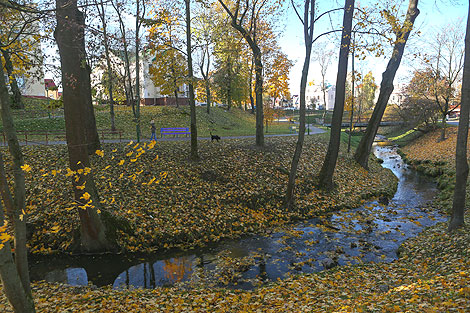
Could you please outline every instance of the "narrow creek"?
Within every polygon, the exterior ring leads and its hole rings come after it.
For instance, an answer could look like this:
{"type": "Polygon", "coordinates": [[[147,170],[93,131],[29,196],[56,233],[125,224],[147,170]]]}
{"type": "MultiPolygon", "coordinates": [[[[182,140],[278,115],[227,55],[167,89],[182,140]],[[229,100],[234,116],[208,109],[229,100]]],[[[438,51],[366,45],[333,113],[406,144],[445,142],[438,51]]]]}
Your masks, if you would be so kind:
{"type": "Polygon", "coordinates": [[[380,204],[376,201],[368,202],[358,208],[339,211],[323,218],[317,218],[297,223],[285,229],[266,235],[252,236],[236,240],[227,240],[208,247],[182,252],[169,251],[153,255],[127,256],[123,255],[103,256],[50,258],[31,262],[31,279],[66,283],[77,286],[91,284],[99,286],[111,285],[115,288],[135,287],[150,288],[180,284],[187,287],[198,284],[211,285],[220,285],[235,288],[249,289],[263,283],[294,274],[315,272],[336,266],[372,262],[391,262],[397,258],[397,251],[401,243],[407,239],[415,236],[425,228],[447,219],[431,209],[429,204],[437,192],[435,183],[405,165],[394,147],[383,147],[375,146],[374,154],[383,161],[382,166],[392,170],[399,180],[397,191],[388,204],[380,204]]]}

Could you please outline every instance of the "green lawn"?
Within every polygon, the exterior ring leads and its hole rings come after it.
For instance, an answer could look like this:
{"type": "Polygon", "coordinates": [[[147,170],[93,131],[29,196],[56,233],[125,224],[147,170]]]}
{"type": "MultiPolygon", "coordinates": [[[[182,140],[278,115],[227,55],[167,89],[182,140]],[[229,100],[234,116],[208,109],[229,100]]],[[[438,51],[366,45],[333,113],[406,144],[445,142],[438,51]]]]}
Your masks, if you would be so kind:
{"type": "MultiPolygon", "coordinates": [[[[220,136],[234,136],[255,135],[255,116],[237,108],[232,108],[229,112],[222,108],[214,107],[208,115],[205,107],[197,107],[197,124],[199,137],[208,137],[211,132],[220,136]]],[[[157,133],[161,127],[190,127],[189,122],[190,118],[188,106],[178,108],[174,107],[151,107],[141,107],[141,129],[143,138],[150,138],[150,122],[153,118],[157,127],[157,133]]],[[[28,131],[65,130],[65,122],[63,117],[47,117],[47,115],[35,118],[21,114],[15,114],[14,119],[16,130],[28,131]]],[[[120,106],[115,106],[115,114],[116,128],[123,131],[123,138],[134,139],[136,131],[132,110],[130,107],[120,106]]],[[[111,128],[110,117],[108,107],[95,106],[95,112],[97,128],[109,130],[111,128]]],[[[287,122],[278,122],[276,121],[268,124],[268,134],[276,134],[291,133],[290,128],[291,124],[287,122]]],[[[20,140],[24,140],[23,136],[20,136],[20,140]]]]}

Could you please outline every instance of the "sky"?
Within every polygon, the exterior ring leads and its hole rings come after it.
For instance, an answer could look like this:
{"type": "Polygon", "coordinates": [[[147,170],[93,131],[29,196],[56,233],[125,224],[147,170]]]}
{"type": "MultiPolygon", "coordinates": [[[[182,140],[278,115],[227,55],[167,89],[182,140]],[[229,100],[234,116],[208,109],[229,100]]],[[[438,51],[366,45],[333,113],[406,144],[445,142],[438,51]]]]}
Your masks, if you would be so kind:
{"type": "MultiPolygon", "coordinates": [[[[414,24],[416,25],[422,33],[419,37],[415,36],[413,40],[406,45],[405,52],[414,49],[419,49],[419,42],[430,35],[430,30],[442,27],[457,19],[462,19],[462,27],[465,27],[468,5],[468,1],[436,0],[420,1],[418,5],[420,12],[414,24]]],[[[283,50],[295,64],[290,73],[290,89],[292,95],[298,95],[300,88],[300,80],[301,72],[305,56],[305,50],[303,38],[303,27],[293,10],[289,8],[286,18],[285,25],[285,31],[279,41],[283,50]]],[[[361,68],[366,74],[369,70],[373,73],[377,84],[380,84],[382,72],[385,70],[390,54],[388,53],[382,57],[378,58],[368,56],[364,61],[356,61],[354,66],[361,68]]],[[[337,56],[339,52],[339,36],[333,36],[326,39],[334,53],[334,59],[328,68],[326,79],[330,84],[335,84],[337,68],[337,56]]],[[[414,63],[419,62],[405,55],[395,78],[395,83],[405,82],[409,79],[414,63]]],[[[317,63],[311,61],[309,72],[309,81],[313,80],[316,84],[321,82],[320,68],[317,63]]],[[[315,26],[315,33],[319,34],[328,29],[329,21],[324,21],[315,26]]],[[[322,2],[331,8],[338,7],[337,1],[330,0],[322,2]]],[[[338,23],[342,21],[342,12],[336,15],[334,22],[338,23]]],[[[403,5],[405,11],[409,2],[405,0],[403,5]]],[[[320,8],[320,12],[324,12],[324,8],[320,8]]],[[[348,72],[352,66],[349,63],[348,72]]],[[[361,1],[364,3],[369,1],[361,1]]]]}

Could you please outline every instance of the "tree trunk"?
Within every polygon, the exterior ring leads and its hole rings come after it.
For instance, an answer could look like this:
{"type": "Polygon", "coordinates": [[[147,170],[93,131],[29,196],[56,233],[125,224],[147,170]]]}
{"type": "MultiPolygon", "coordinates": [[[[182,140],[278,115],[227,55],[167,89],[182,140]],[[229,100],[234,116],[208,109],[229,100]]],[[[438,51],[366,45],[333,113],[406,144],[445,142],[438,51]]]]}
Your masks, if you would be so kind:
{"type": "Polygon", "coordinates": [[[10,78],[10,84],[11,90],[13,94],[13,99],[12,108],[19,109],[24,109],[24,102],[23,104],[21,93],[16,79],[13,73],[14,71],[13,65],[11,60],[10,53],[7,49],[1,49],[1,51],[5,61],[5,67],[7,71],[7,73],[10,78]]]}
{"type": "Polygon", "coordinates": [[[263,111],[263,101],[262,97],[263,89],[263,67],[261,59],[261,52],[257,46],[252,48],[254,54],[255,62],[255,81],[256,113],[256,146],[264,146],[263,123],[264,116],[263,111]]]}
{"type": "Polygon", "coordinates": [[[442,113],[442,126],[441,137],[441,141],[444,141],[446,139],[446,135],[447,119],[447,109],[446,107],[446,111],[442,113]]]}
{"type": "Polygon", "coordinates": [[[116,6],[115,1],[110,1],[117,14],[120,29],[122,36],[123,47],[125,66],[125,75],[127,76],[128,86],[126,87],[127,91],[126,92],[127,102],[132,108],[134,116],[136,114],[135,109],[134,97],[132,85],[132,81],[130,67],[130,62],[128,52],[128,47],[126,35],[126,29],[122,17],[122,13],[120,7],[116,6]]]}
{"type": "Polygon", "coordinates": [[[325,120],[327,112],[326,94],[325,79],[325,75],[322,74],[322,86],[324,106],[324,110],[323,115],[322,117],[324,122],[322,123],[325,123],[325,120]]]}
{"type": "Polygon", "coordinates": [[[211,97],[209,82],[208,78],[207,80],[206,78],[206,85],[205,83],[206,93],[206,103],[207,109],[206,107],[207,113],[208,114],[210,114],[211,97]]]}
{"type": "Polygon", "coordinates": [[[375,137],[389,99],[394,87],[393,85],[393,81],[401,61],[406,43],[414,24],[414,22],[420,11],[417,9],[418,0],[410,0],[406,17],[403,28],[404,28],[404,32],[399,31],[397,34],[397,39],[394,46],[391,58],[388,63],[386,70],[382,75],[382,79],[379,96],[375,107],[365,132],[354,155],[355,160],[364,168],[368,169],[368,161],[373,142],[375,137]]]}
{"type": "MultiPolygon", "coordinates": [[[[33,298],[26,293],[14,262],[9,242],[6,242],[0,249],[0,275],[4,293],[16,313],[28,313],[35,312],[33,298]]],[[[5,221],[2,204],[0,200],[0,226],[4,225],[5,221]]],[[[0,166],[3,166],[3,160],[0,166]]]]}
{"type": "Polygon", "coordinates": [[[250,69],[249,86],[249,93],[251,108],[251,114],[255,114],[255,107],[253,95],[252,88],[252,76],[254,64],[254,61],[252,60],[251,68],[250,69]]]}
{"type": "MultiPolygon", "coordinates": [[[[264,141],[263,124],[264,120],[263,111],[263,101],[262,97],[263,89],[263,73],[262,54],[254,36],[246,31],[246,30],[242,25],[238,23],[237,19],[237,15],[233,15],[223,1],[219,0],[219,3],[223,6],[225,11],[231,16],[231,24],[242,36],[245,39],[253,53],[255,70],[255,81],[256,125],[256,146],[264,146],[264,141]]],[[[254,29],[256,29],[256,20],[254,23],[254,29]]]]}
{"type": "Polygon", "coordinates": [[[199,159],[198,152],[197,132],[196,115],[195,97],[194,93],[193,82],[193,73],[191,47],[191,27],[190,4],[190,0],[185,0],[186,22],[186,38],[187,42],[186,45],[187,50],[188,76],[189,81],[188,85],[189,89],[190,119],[191,143],[191,149],[190,156],[191,160],[195,161],[199,159]]]}
{"type": "Polygon", "coordinates": [[[331,126],[330,139],[326,156],[319,175],[319,186],[327,189],[331,189],[334,187],[333,178],[340,146],[341,127],[344,108],[345,96],[345,88],[351,35],[353,11],[354,11],[354,0],[346,0],[343,21],[343,26],[341,43],[339,57],[338,71],[336,83],[335,102],[331,126]]]}
{"type": "Polygon", "coordinates": [[[136,102],[135,113],[136,133],[136,137],[137,142],[140,142],[141,133],[140,124],[140,102],[141,98],[140,93],[140,56],[139,58],[140,52],[140,41],[139,37],[140,23],[140,0],[136,0],[136,35],[135,42],[136,48],[135,46],[136,62],[136,79],[135,90],[136,102]]]}
{"type": "Polygon", "coordinates": [[[304,142],[306,118],[305,119],[306,111],[306,103],[305,99],[307,79],[311,56],[312,44],[312,37],[314,28],[315,6],[315,0],[306,0],[304,8],[304,32],[305,50],[306,54],[302,71],[300,89],[299,127],[299,133],[291,165],[285,201],[286,208],[290,210],[294,207],[294,194],[296,174],[304,142]]]}
{"type": "Polygon", "coordinates": [[[110,110],[111,130],[114,131],[116,130],[115,121],[114,105],[113,90],[113,74],[110,57],[108,40],[107,31],[107,25],[104,6],[102,1],[100,2],[98,7],[99,15],[103,25],[103,38],[105,50],[105,54],[107,66],[108,78],[108,84],[109,102],[110,100],[109,106],[110,110]]]}
{"type": "Polygon", "coordinates": [[[453,198],[452,213],[448,228],[450,232],[464,225],[464,214],[466,206],[466,189],[469,170],[467,158],[467,144],[469,123],[470,103],[470,8],[469,8],[466,28],[464,64],[462,85],[461,90],[461,107],[457,138],[456,153],[456,180],[453,198]]]}
{"type": "Polygon", "coordinates": [[[347,149],[348,155],[350,154],[351,142],[352,133],[353,127],[354,107],[355,87],[355,59],[354,51],[355,53],[355,35],[353,35],[353,39],[352,60],[352,81],[351,98],[351,102],[350,121],[348,139],[348,145],[347,149]]]}
{"type": "MultiPolygon", "coordinates": [[[[91,88],[84,86],[85,82],[78,81],[89,73],[84,64],[86,60],[83,47],[83,14],[78,10],[76,1],[62,0],[56,0],[57,14],[57,25],[54,35],[59,48],[59,53],[61,62],[63,93],[64,112],[66,128],[66,136],[70,166],[71,170],[76,171],[85,167],[90,167],[87,144],[87,137],[82,126],[87,114],[87,99],[91,99],[91,88]]],[[[108,250],[111,246],[106,238],[104,226],[97,212],[100,205],[93,179],[92,173],[86,175],[77,173],[78,180],[72,178],[75,200],[79,205],[78,211],[81,223],[81,247],[83,251],[92,252],[108,250]],[[87,199],[86,193],[91,196],[91,206],[85,206],[87,199]],[[76,187],[85,185],[83,190],[76,187]]]]}
{"type": "MultiPolygon", "coordinates": [[[[34,312],[34,306],[32,302],[28,265],[26,241],[26,216],[22,215],[25,207],[25,180],[23,171],[21,167],[24,163],[22,154],[19,143],[17,139],[10,110],[10,100],[4,79],[0,79],[0,96],[1,114],[3,126],[3,131],[7,139],[9,150],[13,158],[14,184],[14,197],[11,196],[4,171],[3,158],[0,153],[0,164],[2,191],[2,197],[4,202],[8,207],[10,218],[13,222],[15,238],[14,244],[15,248],[15,258],[16,270],[11,273],[3,272],[3,270],[10,272],[11,270],[9,263],[11,258],[11,253],[8,242],[1,251],[0,257],[6,263],[0,262],[2,281],[9,280],[8,284],[12,284],[7,287],[20,293],[16,296],[12,295],[8,296],[10,301],[14,307],[20,307],[25,308],[26,312],[34,312]],[[10,296],[16,298],[10,300],[10,296]],[[21,292],[17,290],[21,287],[21,292]]],[[[0,203],[0,225],[4,224],[3,208],[0,203]]],[[[3,67],[0,73],[0,77],[4,76],[3,67]]],[[[16,312],[23,312],[19,310],[16,312]]]]}
{"type": "Polygon", "coordinates": [[[228,67],[228,74],[227,93],[227,109],[229,112],[232,104],[232,65],[230,55],[229,55],[227,67],[228,67]]]}

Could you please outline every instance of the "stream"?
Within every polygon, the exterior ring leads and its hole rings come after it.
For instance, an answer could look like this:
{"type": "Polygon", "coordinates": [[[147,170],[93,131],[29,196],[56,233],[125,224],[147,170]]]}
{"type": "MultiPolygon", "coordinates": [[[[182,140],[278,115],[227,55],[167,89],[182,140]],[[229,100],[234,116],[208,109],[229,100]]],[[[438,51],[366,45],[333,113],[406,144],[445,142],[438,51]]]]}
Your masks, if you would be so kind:
{"type": "Polygon", "coordinates": [[[60,282],[78,286],[92,284],[98,286],[111,285],[115,288],[153,288],[178,284],[184,287],[192,287],[200,284],[233,288],[250,289],[264,283],[300,273],[310,273],[342,265],[373,262],[390,262],[397,259],[397,251],[402,242],[411,237],[415,236],[425,228],[447,219],[430,209],[430,203],[437,192],[436,185],[432,180],[418,173],[404,164],[394,147],[374,147],[374,154],[383,161],[382,166],[392,170],[399,180],[397,190],[393,198],[386,205],[371,201],[358,208],[339,211],[324,217],[299,222],[266,235],[251,236],[234,240],[225,240],[207,247],[185,251],[169,251],[152,254],[125,256],[127,255],[67,257],[40,259],[30,263],[31,280],[45,280],[51,282],[60,282]]]}

